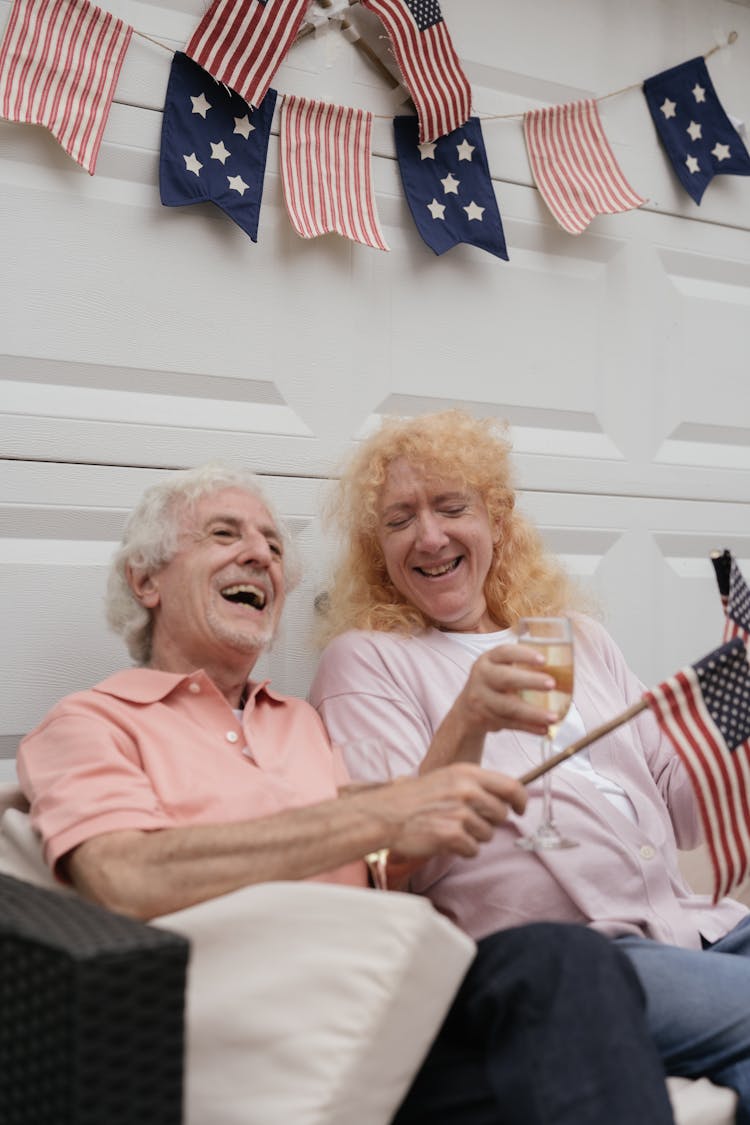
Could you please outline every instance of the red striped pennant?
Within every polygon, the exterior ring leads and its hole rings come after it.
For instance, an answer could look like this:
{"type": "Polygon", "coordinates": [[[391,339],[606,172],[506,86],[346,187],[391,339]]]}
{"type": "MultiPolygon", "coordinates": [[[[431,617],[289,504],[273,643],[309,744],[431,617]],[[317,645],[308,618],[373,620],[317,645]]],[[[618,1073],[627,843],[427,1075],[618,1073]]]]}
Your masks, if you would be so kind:
{"type": "Polygon", "coordinates": [[[596,215],[616,213],[639,207],[646,201],[633,191],[619,167],[602,128],[595,100],[589,99],[530,111],[524,115],[524,134],[533,177],[554,218],[570,234],[579,235],[596,215]]]}
{"type": "Polygon", "coordinates": [[[190,38],[185,53],[216,79],[232,89],[251,105],[259,107],[280,64],[294,41],[310,0],[214,0],[190,38]]]}
{"type": "Polygon", "coordinates": [[[282,179],[287,208],[293,226],[300,237],[309,238],[335,231],[347,238],[381,250],[388,249],[380,229],[372,188],[370,167],[372,114],[364,111],[287,95],[284,99],[280,119],[280,155],[282,179]]]}
{"type": "Polygon", "coordinates": [[[113,96],[133,29],[119,19],[84,0],[15,0],[0,48],[0,114],[7,120],[46,127],[69,155],[93,175],[113,96]]]}

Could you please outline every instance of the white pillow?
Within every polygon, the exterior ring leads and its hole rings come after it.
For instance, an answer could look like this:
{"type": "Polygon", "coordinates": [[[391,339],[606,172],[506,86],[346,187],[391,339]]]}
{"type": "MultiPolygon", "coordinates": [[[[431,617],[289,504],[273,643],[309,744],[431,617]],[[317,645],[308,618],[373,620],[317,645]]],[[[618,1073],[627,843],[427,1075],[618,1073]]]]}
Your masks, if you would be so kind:
{"type": "Polygon", "coordinates": [[[427,900],[409,895],[324,884],[291,882],[256,885],[159,919],[154,923],[186,935],[191,943],[187,1008],[187,1071],[185,1125],[386,1125],[398,1107],[435,1035],[475,952],[474,943],[432,908],[427,900]]]}

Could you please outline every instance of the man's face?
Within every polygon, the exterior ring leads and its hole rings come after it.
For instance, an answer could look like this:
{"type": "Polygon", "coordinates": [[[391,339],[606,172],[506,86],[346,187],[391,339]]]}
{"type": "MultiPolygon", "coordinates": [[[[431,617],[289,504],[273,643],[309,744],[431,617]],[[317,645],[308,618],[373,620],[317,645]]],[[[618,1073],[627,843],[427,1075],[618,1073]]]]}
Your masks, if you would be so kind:
{"type": "Polygon", "coordinates": [[[177,670],[186,666],[203,667],[224,662],[234,662],[243,653],[254,660],[274,636],[284,604],[283,540],[263,501],[239,488],[229,487],[207,495],[180,515],[177,554],[156,573],[133,580],[140,585],[141,602],[152,612],[154,622],[152,666],[177,670]]]}

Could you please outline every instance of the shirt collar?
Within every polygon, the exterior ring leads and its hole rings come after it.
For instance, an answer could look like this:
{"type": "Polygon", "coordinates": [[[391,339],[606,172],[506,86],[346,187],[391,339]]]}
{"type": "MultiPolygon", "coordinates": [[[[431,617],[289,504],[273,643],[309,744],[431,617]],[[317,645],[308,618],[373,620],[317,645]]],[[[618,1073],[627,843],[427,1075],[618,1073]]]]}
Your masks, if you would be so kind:
{"type": "MultiPolygon", "coordinates": [[[[123,670],[109,677],[95,686],[93,690],[105,694],[130,702],[146,704],[163,700],[182,684],[189,681],[195,681],[218,689],[202,669],[188,674],[169,673],[148,668],[138,667],[123,670]]],[[[282,702],[285,697],[269,688],[270,680],[256,682],[248,681],[247,702],[255,701],[260,693],[277,702],[282,702]]]]}

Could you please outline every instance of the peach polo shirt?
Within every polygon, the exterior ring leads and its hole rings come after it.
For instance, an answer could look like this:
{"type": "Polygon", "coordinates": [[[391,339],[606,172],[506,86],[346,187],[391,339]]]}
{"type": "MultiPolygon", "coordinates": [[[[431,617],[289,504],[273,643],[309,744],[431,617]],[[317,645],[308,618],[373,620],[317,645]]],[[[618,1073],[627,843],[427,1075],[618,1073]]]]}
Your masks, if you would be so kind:
{"type": "MultiPolygon", "coordinates": [[[[31,806],[32,823],[42,836],[46,861],[53,869],[61,856],[93,836],[126,829],[153,830],[178,826],[217,824],[256,818],[336,797],[337,786],[347,781],[345,770],[315,711],[306,702],[269,691],[267,683],[249,684],[249,697],[240,719],[202,669],[186,676],[135,667],[115,674],[91,689],[65,697],[21,743],[18,754],[18,776],[31,806]]],[[[366,886],[366,866],[359,860],[314,878],[324,881],[366,886]]]]}

